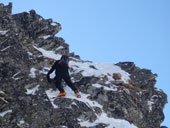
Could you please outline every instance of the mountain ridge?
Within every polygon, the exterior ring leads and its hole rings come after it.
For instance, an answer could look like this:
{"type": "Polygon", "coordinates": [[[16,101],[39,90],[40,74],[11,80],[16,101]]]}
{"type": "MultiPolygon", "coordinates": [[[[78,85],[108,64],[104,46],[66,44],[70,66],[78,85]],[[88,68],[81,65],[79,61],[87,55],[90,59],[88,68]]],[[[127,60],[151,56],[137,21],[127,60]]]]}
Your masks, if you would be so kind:
{"type": "Polygon", "coordinates": [[[167,101],[167,96],[163,91],[155,87],[157,74],[153,74],[149,69],[141,69],[132,62],[120,62],[116,64],[96,63],[81,60],[79,56],[69,52],[69,45],[65,42],[63,38],[54,36],[62,29],[60,24],[50,19],[45,19],[37,14],[35,10],[12,15],[12,3],[6,6],[0,3],[0,72],[0,122],[0,126],[6,128],[24,127],[25,128],[48,128],[52,127],[59,128],[101,128],[105,127],[112,128],[159,128],[164,118],[163,109],[167,101]],[[54,98],[58,92],[55,87],[55,85],[47,83],[46,78],[46,74],[55,60],[59,59],[63,53],[70,56],[70,73],[75,85],[80,91],[82,98],[77,100],[74,95],[63,82],[63,85],[67,92],[67,96],[64,98],[54,98]]]}

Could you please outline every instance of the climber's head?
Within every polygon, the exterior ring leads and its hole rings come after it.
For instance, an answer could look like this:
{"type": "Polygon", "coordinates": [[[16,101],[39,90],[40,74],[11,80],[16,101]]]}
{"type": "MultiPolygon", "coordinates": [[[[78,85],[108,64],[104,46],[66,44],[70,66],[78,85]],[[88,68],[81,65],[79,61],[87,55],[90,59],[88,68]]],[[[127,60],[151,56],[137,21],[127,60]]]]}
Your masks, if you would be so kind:
{"type": "Polygon", "coordinates": [[[69,57],[66,55],[62,55],[61,59],[60,57],[59,65],[61,63],[62,64],[66,64],[68,66],[69,61],[69,57]]]}

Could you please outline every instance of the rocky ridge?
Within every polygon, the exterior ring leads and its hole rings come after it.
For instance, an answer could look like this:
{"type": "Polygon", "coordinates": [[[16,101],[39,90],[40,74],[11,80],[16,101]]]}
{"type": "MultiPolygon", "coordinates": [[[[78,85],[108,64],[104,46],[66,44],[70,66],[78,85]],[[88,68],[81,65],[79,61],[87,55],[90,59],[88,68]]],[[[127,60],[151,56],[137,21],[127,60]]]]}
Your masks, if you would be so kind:
{"type": "Polygon", "coordinates": [[[159,128],[164,119],[163,109],[167,101],[167,96],[163,91],[155,87],[157,74],[153,74],[149,69],[141,69],[132,62],[121,62],[114,65],[112,64],[96,64],[92,62],[81,60],[79,56],[69,52],[69,45],[65,42],[63,38],[54,36],[61,30],[61,25],[51,19],[45,19],[39,15],[34,10],[17,14],[12,14],[12,2],[8,5],[0,4],[0,127],[5,128],[70,128],[102,128],[106,127],[111,128],[159,128]],[[65,98],[53,98],[56,96],[57,92],[55,85],[47,83],[46,78],[46,74],[49,69],[55,60],[60,58],[61,54],[66,54],[70,56],[71,60],[70,65],[70,72],[72,79],[82,95],[81,99],[75,98],[68,88],[63,82],[63,85],[68,93],[65,98]],[[107,71],[107,66],[114,68],[107,71]],[[108,119],[109,123],[102,119],[102,118],[108,119]],[[122,124],[126,124],[126,126],[120,125],[122,124]]]}

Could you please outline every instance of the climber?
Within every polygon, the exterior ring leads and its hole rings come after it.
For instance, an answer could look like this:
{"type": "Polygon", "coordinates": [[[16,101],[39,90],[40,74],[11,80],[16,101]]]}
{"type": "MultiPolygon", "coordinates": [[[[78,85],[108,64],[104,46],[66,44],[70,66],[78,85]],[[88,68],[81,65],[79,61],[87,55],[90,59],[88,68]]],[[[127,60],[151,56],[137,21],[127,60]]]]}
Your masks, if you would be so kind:
{"type": "Polygon", "coordinates": [[[61,80],[64,79],[64,80],[68,85],[74,92],[76,96],[76,97],[80,98],[81,97],[77,89],[73,84],[70,78],[68,70],[69,68],[69,64],[68,66],[69,61],[69,57],[65,55],[62,55],[61,59],[56,61],[52,67],[49,71],[47,75],[47,78],[48,82],[51,82],[50,74],[55,70],[55,75],[56,75],[54,79],[55,84],[58,89],[60,92],[57,97],[65,96],[66,94],[66,93],[63,88],[61,84],[61,80]]]}

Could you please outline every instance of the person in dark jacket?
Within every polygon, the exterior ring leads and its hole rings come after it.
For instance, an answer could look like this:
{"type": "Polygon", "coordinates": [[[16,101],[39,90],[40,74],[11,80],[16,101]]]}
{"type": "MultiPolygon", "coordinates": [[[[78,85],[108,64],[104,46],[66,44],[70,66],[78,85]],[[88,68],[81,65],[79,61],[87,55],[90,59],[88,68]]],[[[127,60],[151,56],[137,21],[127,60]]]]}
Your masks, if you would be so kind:
{"type": "Polygon", "coordinates": [[[64,80],[69,87],[75,92],[76,96],[76,97],[80,97],[79,93],[77,89],[73,84],[70,78],[68,70],[69,68],[69,64],[68,66],[69,61],[69,57],[65,55],[63,55],[60,60],[57,60],[49,71],[47,75],[47,78],[48,82],[51,82],[50,74],[55,70],[55,75],[56,75],[54,79],[56,86],[59,89],[60,93],[59,92],[58,97],[63,96],[67,95],[66,94],[66,93],[63,88],[61,84],[61,80],[64,79],[64,80]]]}

